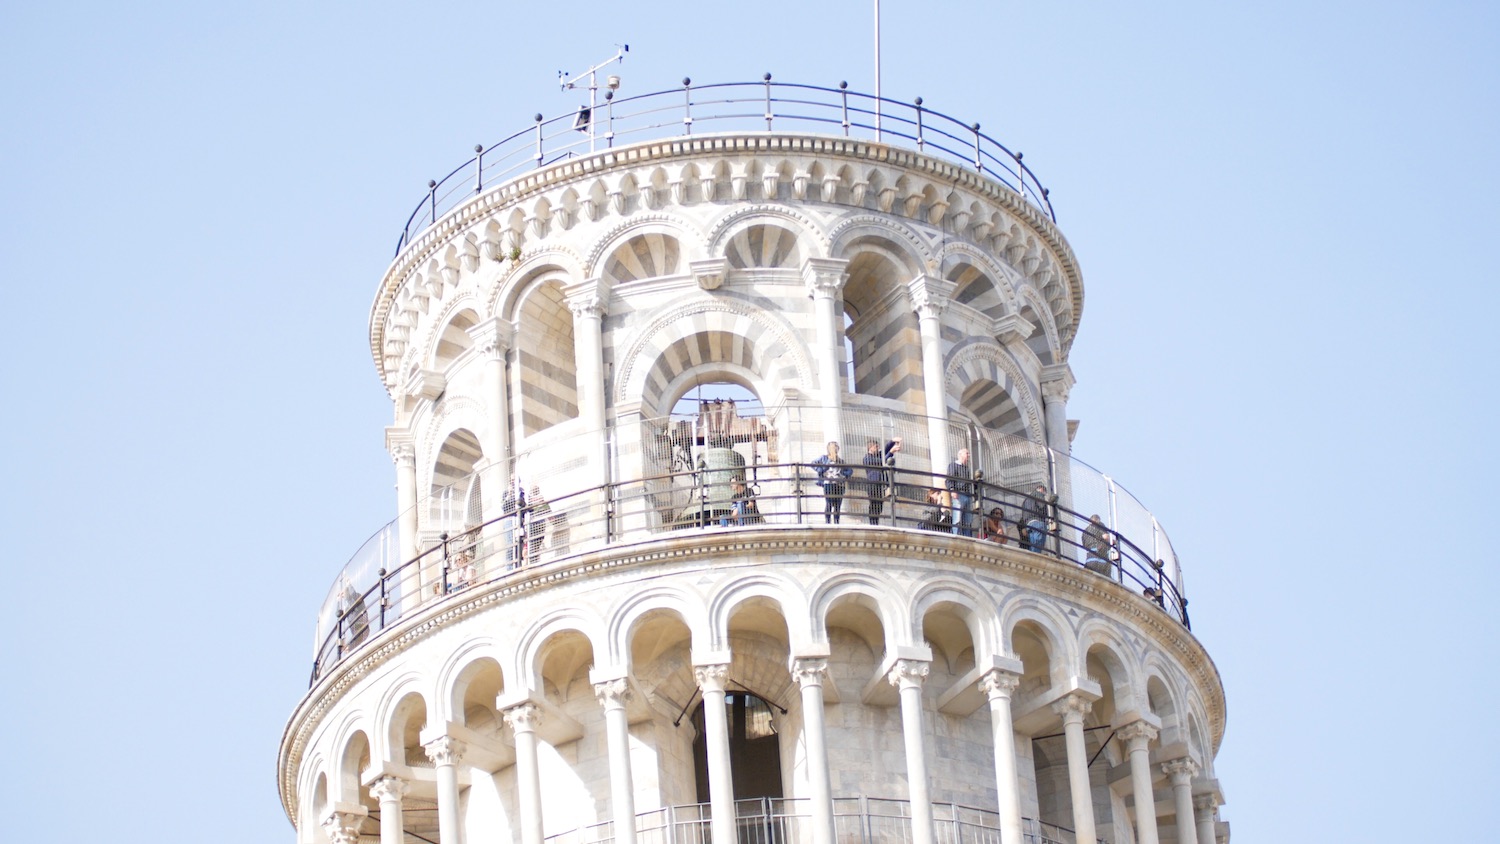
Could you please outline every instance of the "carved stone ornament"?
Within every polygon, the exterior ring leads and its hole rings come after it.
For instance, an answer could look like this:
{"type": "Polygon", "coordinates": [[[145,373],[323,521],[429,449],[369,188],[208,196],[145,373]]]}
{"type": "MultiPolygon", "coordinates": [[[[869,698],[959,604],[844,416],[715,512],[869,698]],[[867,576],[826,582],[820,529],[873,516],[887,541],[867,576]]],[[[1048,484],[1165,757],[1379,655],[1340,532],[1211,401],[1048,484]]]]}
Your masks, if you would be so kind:
{"type": "Polygon", "coordinates": [[[623,678],[594,684],[595,696],[605,710],[624,708],[630,701],[632,697],[628,682],[623,678]]]}
{"type": "Polygon", "coordinates": [[[505,710],[504,715],[506,721],[513,731],[517,733],[534,732],[541,723],[543,716],[542,710],[533,703],[524,703],[505,710]]]}
{"type": "Polygon", "coordinates": [[[724,691],[730,666],[726,664],[711,664],[711,665],[694,666],[694,677],[700,689],[705,693],[724,691]]]}
{"type": "Polygon", "coordinates": [[[422,747],[435,766],[456,765],[461,761],[465,748],[462,742],[455,738],[448,736],[440,736],[422,747]]]}
{"type": "Polygon", "coordinates": [[[1128,747],[1139,741],[1144,746],[1155,740],[1159,734],[1159,730],[1145,721],[1135,721],[1120,729],[1116,736],[1126,742],[1128,747]]]}
{"type": "Polygon", "coordinates": [[[1051,704],[1055,713],[1063,717],[1065,723],[1071,718],[1075,718],[1081,722],[1082,718],[1091,712],[1092,704],[1090,700],[1078,694],[1071,694],[1051,704]]]}
{"type": "Polygon", "coordinates": [[[902,689],[920,687],[930,672],[930,662],[918,660],[901,659],[897,661],[888,674],[887,679],[892,685],[902,689]]]}
{"type": "Polygon", "coordinates": [[[405,443],[397,443],[390,445],[389,450],[394,463],[399,468],[414,468],[416,452],[414,444],[407,442],[405,443]]]}
{"type": "Polygon", "coordinates": [[[823,658],[796,659],[790,674],[802,689],[810,686],[821,686],[828,674],[828,660],[823,658]]]}
{"type": "Polygon", "coordinates": [[[1189,783],[1200,771],[1199,765],[1189,757],[1183,757],[1162,763],[1161,768],[1162,772],[1171,779],[1174,785],[1181,785],[1189,783]]]}
{"type": "Polygon", "coordinates": [[[334,811],[323,823],[323,827],[328,838],[332,844],[357,844],[359,837],[359,828],[365,816],[357,813],[334,811]]]}
{"type": "Polygon", "coordinates": [[[1010,697],[1019,686],[1020,680],[1019,676],[1011,672],[994,669],[984,674],[978,684],[978,688],[991,700],[1001,697],[1010,697]]]}
{"type": "Polygon", "coordinates": [[[410,791],[410,784],[402,778],[393,776],[382,776],[370,786],[370,794],[383,804],[392,802],[399,803],[404,796],[410,791]]]}

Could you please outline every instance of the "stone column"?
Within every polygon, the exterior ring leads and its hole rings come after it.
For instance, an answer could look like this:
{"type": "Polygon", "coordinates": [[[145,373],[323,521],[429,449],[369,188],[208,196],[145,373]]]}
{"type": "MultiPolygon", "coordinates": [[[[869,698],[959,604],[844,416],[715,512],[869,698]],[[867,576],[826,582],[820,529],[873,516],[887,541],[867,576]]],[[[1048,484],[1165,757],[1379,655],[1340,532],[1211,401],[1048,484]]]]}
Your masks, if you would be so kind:
{"type": "Polygon", "coordinates": [[[536,730],[542,716],[540,709],[532,703],[524,703],[504,710],[505,721],[513,731],[516,755],[516,771],[522,844],[543,844],[542,806],[536,730]]]}
{"type": "Polygon", "coordinates": [[[695,665],[694,673],[704,700],[706,744],[711,813],[711,832],[714,842],[737,842],[737,834],[725,695],[725,682],[729,668],[728,664],[695,665]]]}
{"type": "Polygon", "coordinates": [[[607,309],[610,292],[607,283],[596,277],[571,286],[565,292],[566,300],[573,317],[576,372],[576,381],[579,392],[579,414],[584,430],[583,436],[593,439],[584,450],[598,469],[594,476],[601,481],[608,481],[606,435],[606,389],[603,358],[602,321],[607,309]]]}
{"type": "Polygon", "coordinates": [[[1068,365],[1064,363],[1044,367],[1041,376],[1041,388],[1044,406],[1044,424],[1048,447],[1061,454],[1069,454],[1071,450],[1068,433],[1066,404],[1069,394],[1075,380],[1068,365]]]}
{"type": "Polygon", "coordinates": [[[909,787],[909,796],[912,820],[912,844],[933,844],[935,837],[923,734],[922,685],[930,670],[928,661],[902,659],[897,661],[887,676],[888,681],[899,689],[909,787]]]}
{"type": "Polygon", "coordinates": [[[322,824],[325,832],[331,844],[357,844],[359,837],[359,829],[368,812],[364,807],[351,805],[347,806],[341,805],[329,814],[322,824]]]}
{"type": "Polygon", "coordinates": [[[636,816],[633,798],[633,781],[631,768],[628,718],[626,708],[631,696],[627,680],[622,678],[594,684],[595,695],[604,711],[610,772],[611,796],[615,844],[636,844],[636,816]]]}
{"type": "Polygon", "coordinates": [[[1090,782],[1083,724],[1084,719],[1091,709],[1091,701],[1075,692],[1053,704],[1054,711],[1063,717],[1074,827],[1077,842],[1095,842],[1097,837],[1093,809],[1092,788],[1090,782]]]}
{"type": "Polygon", "coordinates": [[[370,786],[370,794],[379,801],[380,811],[380,844],[404,844],[404,826],[402,808],[402,799],[409,790],[409,784],[403,779],[393,776],[382,776],[370,786]]]}
{"type": "MultiPolygon", "coordinates": [[[[494,485],[502,494],[509,484],[509,391],[505,376],[505,357],[514,342],[514,329],[511,324],[498,318],[492,318],[472,327],[467,331],[484,363],[484,400],[490,416],[490,423],[481,442],[482,453],[499,469],[491,473],[492,479],[486,479],[486,486],[494,485]]],[[[497,506],[502,498],[486,489],[487,503],[492,498],[497,506]]],[[[487,519],[494,517],[487,513],[487,519]]]]}
{"type": "Polygon", "coordinates": [[[979,689],[987,695],[990,704],[997,789],[999,822],[1002,844],[1023,844],[1019,787],[1014,738],[1014,726],[1011,708],[1011,696],[1018,687],[1020,678],[1012,672],[994,669],[987,672],[979,682],[979,689]]]}
{"type": "Polygon", "coordinates": [[[941,317],[947,305],[954,287],[953,283],[922,274],[908,283],[908,291],[918,319],[921,341],[925,407],[928,421],[932,472],[945,473],[951,459],[948,444],[946,389],[941,331],[941,317]]]}
{"type": "Polygon", "coordinates": [[[1158,844],[1155,802],[1150,765],[1150,743],[1158,737],[1158,730],[1146,721],[1136,721],[1122,728],[1117,734],[1126,744],[1128,750],[1136,815],[1137,844],[1158,844]]]}
{"type": "Polygon", "coordinates": [[[800,687],[803,721],[808,757],[807,761],[811,793],[814,844],[833,844],[835,833],[829,764],[827,753],[822,685],[828,670],[827,660],[822,658],[798,658],[793,662],[792,675],[800,687]]]}
{"type": "Polygon", "coordinates": [[[439,835],[444,844],[460,844],[461,829],[458,804],[459,800],[457,766],[461,760],[465,746],[458,740],[444,735],[423,746],[435,769],[438,809],[439,835]]]}
{"type": "Polygon", "coordinates": [[[1174,790],[1177,840],[1178,844],[1197,844],[1197,831],[1194,818],[1192,792],[1192,780],[1200,770],[1198,764],[1186,756],[1163,763],[1161,771],[1169,777],[1174,790]]]}
{"type": "Polygon", "coordinates": [[[1217,839],[1215,819],[1215,812],[1217,805],[1217,800],[1214,794],[1201,794],[1194,798],[1194,807],[1197,824],[1197,841],[1201,844],[1217,844],[1217,839]]]}
{"type": "Polygon", "coordinates": [[[387,568],[391,572],[398,566],[415,558],[418,552],[417,541],[418,521],[415,459],[416,453],[412,435],[407,429],[386,428],[386,445],[396,467],[397,473],[398,551],[400,560],[394,561],[387,568]]]}
{"type": "Polygon", "coordinates": [[[842,397],[846,381],[842,365],[844,346],[842,289],[847,279],[847,260],[810,258],[802,266],[803,281],[813,299],[817,344],[814,350],[819,383],[820,400],[823,410],[824,441],[840,441],[842,437],[842,397]]]}

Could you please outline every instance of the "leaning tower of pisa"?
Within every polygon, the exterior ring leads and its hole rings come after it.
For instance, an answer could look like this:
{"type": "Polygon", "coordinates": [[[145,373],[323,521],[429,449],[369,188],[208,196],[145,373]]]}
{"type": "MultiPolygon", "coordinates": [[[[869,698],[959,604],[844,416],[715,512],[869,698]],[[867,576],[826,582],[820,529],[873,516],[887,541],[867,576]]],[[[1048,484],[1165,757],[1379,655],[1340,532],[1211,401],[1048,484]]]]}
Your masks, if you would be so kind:
{"type": "Polygon", "coordinates": [[[766,79],[745,83],[683,86],[528,123],[431,185],[400,233],[370,312],[370,354],[394,408],[384,439],[396,467],[397,513],[336,574],[318,613],[309,689],[286,725],[277,762],[278,791],[299,843],[486,844],[493,842],[999,842],[1227,843],[1214,764],[1227,711],[1217,668],[1191,631],[1180,562],[1156,516],[1107,474],[1070,457],[1069,354],[1086,301],[1079,263],[1027,161],[969,121],[849,91],[766,79]]]}

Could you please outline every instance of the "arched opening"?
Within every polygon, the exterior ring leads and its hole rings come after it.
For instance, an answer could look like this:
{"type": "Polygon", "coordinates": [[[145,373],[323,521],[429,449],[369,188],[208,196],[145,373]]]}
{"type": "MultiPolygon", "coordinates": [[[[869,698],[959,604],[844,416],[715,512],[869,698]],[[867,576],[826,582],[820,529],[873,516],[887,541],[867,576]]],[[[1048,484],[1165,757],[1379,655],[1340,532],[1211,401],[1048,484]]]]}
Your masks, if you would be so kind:
{"type": "Polygon", "coordinates": [[[738,354],[728,343],[741,339],[728,334],[717,338],[703,332],[673,345],[691,344],[697,352],[693,358],[711,366],[680,372],[665,388],[679,392],[668,418],[644,421],[644,472],[654,508],[663,527],[680,528],[704,525],[735,526],[761,523],[762,467],[778,462],[777,435],[767,418],[764,405],[750,381],[750,371],[738,362],[750,362],[750,350],[737,342],[738,354]]]}
{"type": "MultiPolygon", "coordinates": [[[[781,768],[781,750],[772,705],[752,692],[734,690],[726,693],[724,705],[728,728],[733,791],[736,801],[765,798],[780,799],[783,795],[781,768]]],[[[704,703],[700,703],[694,710],[693,719],[694,731],[693,752],[697,801],[701,803],[710,802],[704,703]]]]}
{"type": "Polygon", "coordinates": [[[670,235],[654,232],[650,232],[632,237],[613,251],[605,263],[604,276],[617,283],[625,283],[645,279],[676,275],[680,272],[681,250],[678,240],[670,235]]]}
{"type": "Polygon", "coordinates": [[[479,525],[482,521],[482,505],[479,481],[475,474],[475,467],[483,455],[477,436],[467,429],[459,429],[450,433],[439,450],[433,469],[429,494],[428,529],[448,532],[453,535],[463,530],[466,524],[479,525]]]}
{"type": "Polygon", "coordinates": [[[478,316],[473,310],[465,308],[454,315],[442,329],[434,354],[434,369],[440,372],[445,370],[449,365],[472,346],[473,342],[467,331],[478,323],[478,316]]]}
{"type": "Polygon", "coordinates": [[[732,236],[725,246],[725,255],[732,267],[737,269],[760,268],[779,268],[794,269],[801,265],[803,258],[796,233],[778,226],[759,224],[750,226],[732,236]]]}
{"type": "Polygon", "coordinates": [[[920,331],[906,291],[906,284],[913,276],[889,256],[887,248],[877,246],[854,254],[847,267],[848,277],[843,293],[847,321],[846,336],[853,365],[855,392],[901,401],[914,409],[925,407],[920,331]]]}
{"type": "Polygon", "coordinates": [[[530,436],[560,423],[577,417],[579,411],[572,315],[566,304],[561,283],[550,279],[528,292],[520,310],[519,330],[516,339],[517,358],[520,370],[518,382],[521,404],[521,430],[524,436],[530,436]]]}

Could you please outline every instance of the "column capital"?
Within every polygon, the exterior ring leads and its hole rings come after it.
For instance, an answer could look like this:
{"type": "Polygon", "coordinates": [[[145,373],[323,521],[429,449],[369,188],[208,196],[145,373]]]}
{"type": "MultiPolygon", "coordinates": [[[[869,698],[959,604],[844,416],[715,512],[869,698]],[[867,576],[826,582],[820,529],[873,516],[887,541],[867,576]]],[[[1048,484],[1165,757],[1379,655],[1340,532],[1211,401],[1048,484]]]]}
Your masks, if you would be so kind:
{"type": "Polygon", "coordinates": [[[953,282],[925,274],[918,276],[907,283],[907,291],[913,308],[920,317],[939,318],[949,303],[956,286],[953,282]]]}
{"type": "Polygon", "coordinates": [[[441,736],[423,745],[424,750],[434,765],[456,765],[461,761],[465,748],[463,742],[450,736],[441,736]]]}
{"type": "Polygon", "coordinates": [[[801,271],[803,280],[810,294],[815,298],[831,298],[840,294],[847,279],[847,269],[848,261],[844,259],[810,258],[804,262],[801,271]]]}
{"type": "Polygon", "coordinates": [[[598,701],[605,710],[623,709],[632,700],[632,694],[628,682],[624,677],[611,680],[595,683],[593,687],[598,701]]]}
{"type": "Polygon", "coordinates": [[[718,663],[716,664],[696,665],[693,670],[695,679],[701,691],[705,693],[715,692],[720,693],[724,692],[730,665],[726,663],[718,663]]]}
{"type": "Polygon", "coordinates": [[[1200,766],[1189,757],[1181,757],[1161,763],[1160,770],[1170,778],[1174,786],[1190,784],[1191,780],[1200,772],[1200,766]]]}
{"type": "Polygon", "coordinates": [[[1060,363],[1043,367],[1040,376],[1040,384],[1045,402],[1061,401],[1066,402],[1071,389],[1075,385],[1076,381],[1068,364],[1060,363]]]}
{"type": "Polygon", "coordinates": [[[385,432],[385,447],[398,468],[415,468],[415,435],[405,427],[386,427],[385,432]]]}
{"type": "Polygon", "coordinates": [[[567,287],[563,291],[566,302],[575,319],[590,318],[602,318],[608,311],[608,304],[611,293],[611,286],[601,278],[592,278],[567,287]]]}
{"type": "Polygon", "coordinates": [[[887,680],[899,689],[920,688],[930,672],[930,662],[924,660],[906,659],[898,659],[888,673],[887,680]]]}
{"type": "Polygon", "coordinates": [[[798,658],[793,661],[791,675],[801,688],[814,687],[820,687],[828,675],[828,660],[824,658],[798,658]]]}
{"type": "Polygon", "coordinates": [[[1116,736],[1126,742],[1128,747],[1133,750],[1135,745],[1138,741],[1143,748],[1158,737],[1159,731],[1157,727],[1144,720],[1136,720],[1122,727],[1116,732],[1116,736]]]}
{"type": "Polygon", "coordinates": [[[322,825],[332,844],[357,844],[359,837],[359,830],[369,811],[362,806],[348,806],[335,809],[324,819],[322,825]]]}
{"type": "Polygon", "coordinates": [[[990,700],[1001,698],[1009,698],[1019,686],[1020,676],[1012,672],[997,668],[993,668],[986,672],[980,679],[978,683],[979,690],[987,695],[990,700]]]}
{"type": "Polygon", "coordinates": [[[525,702],[504,710],[503,715],[506,722],[515,733],[533,733],[542,722],[543,714],[540,708],[533,703],[525,702]]]}
{"type": "Polygon", "coordinates": [[[388,775],[380,777],[371,784],[369,789],[371,796],[381,803],[398,802],[410,791],[410,785],[404,778],[388,775]]]}
{"type": "Polygon", "coordinates": [[[1202,793],[1194,796],[1193,803],[1195,813],[1201,816],[1206,815],[1211,816],[1219,804],[1216,794],[1210,793],[1202,793]]]}
{"type": "Polygon", "coordinates": [[[1065,724],[1071,719],[1076,719],[1081,723],[1082,719],[1090,713],[1092,708],[1092,701],[1086,696],[1076,693],[1072,693],[1052,703],[1052,710],[1063,718],[1065,724]]]}
{"type": "Polygon", "coordinates": [[[481,356],[488,360],[502,360],[504,355],[514,344],[515,330],[512,324],[497,317],[493,317],[470,327],[466,331],[481,356]]]}

